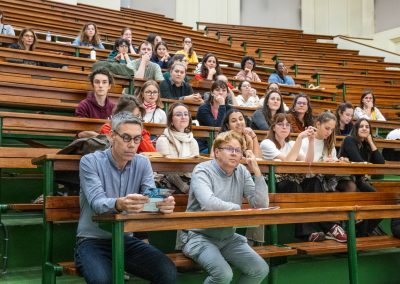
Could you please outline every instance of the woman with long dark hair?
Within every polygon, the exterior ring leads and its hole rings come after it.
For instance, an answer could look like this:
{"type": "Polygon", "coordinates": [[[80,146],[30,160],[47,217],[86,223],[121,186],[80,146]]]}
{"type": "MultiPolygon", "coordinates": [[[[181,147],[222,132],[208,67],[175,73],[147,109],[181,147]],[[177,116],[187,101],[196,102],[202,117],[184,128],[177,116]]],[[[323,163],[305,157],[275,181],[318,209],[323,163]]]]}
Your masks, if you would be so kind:
{"type": "Polygon", "coordinates": [[[279,113],[284,113],[284,106],[282,96],[280,92],[275,90],[272,90],[267,93],[264,100],[262,108],[255,111],[252,118],[252,123],[251,128],[258,130],[269,130],[275,115],[279,113]]]}
{"type": "Polygon", "coordinates": [[[288,120],[291,125],[292,132],[297,133],[304,131],[308,127],[314,125],[313,120],[313,115],[309,97],[305,94],[299,94],[294,97],[293,103],[288,112],[289,113],[288,120]]]}

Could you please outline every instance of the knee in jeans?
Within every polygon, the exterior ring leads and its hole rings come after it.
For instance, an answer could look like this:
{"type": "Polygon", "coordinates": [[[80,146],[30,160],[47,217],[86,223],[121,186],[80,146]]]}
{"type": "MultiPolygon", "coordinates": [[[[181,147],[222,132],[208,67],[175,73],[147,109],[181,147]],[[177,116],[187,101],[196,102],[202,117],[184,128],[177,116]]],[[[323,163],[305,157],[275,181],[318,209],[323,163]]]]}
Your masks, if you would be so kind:
{"type": "Polygon", "coordinates": [[[262,259],[261,259],[258,261],[253,263],[249,266],[247,271],[244,271],[244,273],[250,276],[255,278],[262,279],[266,277],[268,275],[269,271],[269,267],[267,263],[262,259]]]}
{"type": "Polygon", "coordinates": [[[98,270],[94,273],[92,275],[88,275],[83,272],[83,277],[84,275],[85,281],[89,284],[108,284],[112,283],[112,275],[98,270]]]}
{"type": "Polygon", "coordinates": [[[233,272],[231,268],[228,269],[224,268],[221,267],[221,268],[211,273],[211,278],[212,276],[213,282],[211,283],[215,283],[226,284],[231,283],[233,276],[233,272]]]}

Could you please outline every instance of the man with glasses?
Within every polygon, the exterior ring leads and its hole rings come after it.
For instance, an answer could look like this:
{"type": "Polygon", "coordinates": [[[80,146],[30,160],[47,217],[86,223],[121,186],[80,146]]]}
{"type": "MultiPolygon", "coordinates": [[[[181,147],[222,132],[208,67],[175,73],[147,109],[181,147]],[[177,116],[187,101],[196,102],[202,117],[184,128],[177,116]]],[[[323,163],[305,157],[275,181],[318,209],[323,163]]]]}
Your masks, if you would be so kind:
{"type": "MultiPolygon", "coordinates": [[[[227,131],[218,135],[213,144],[214,154],[214,159],[197,165],[192,174],[187,211],[210,211],[237,210],[241,209],[242,199],[246,198],[252,208],[263,208],[268,206],[268,189],[253,153],[249,151],[244,152],[246,142],[242,137],[231,131],[227,131]],[[245,153],[248,170],[240,162],[245,153]],[[255,177],[254,182],[249,171],[253,172],[255,177]]],[[[245,237],[235,233],[235,228],[231,227],[224,228],[202,229],[193,229],[182,233],[181,240],[183,244],[183,253],[201,265],[209,273],[205,283],[231,283],[233,274],[230,263],[241,272],[238,282],[243,283],[260,283],[268,275],[269,269],[267,263],[249,246],[245,237]]]]}
{"type": "MultiPolygon", "coordinates": [[[[95,214],[130,212],[139,212],[143,210],[144,204],[148,202],[148,197],[141,194],[144,190],[155,187],[152,169],[148,158],[135,154],[142,139],[142,122],[130,112],[120,112],[112,118],[111,148],[86,155],[80,160],[80,181],[81,185],[80,198],[81,210],[77,233],[77,242],[75,252],[75,261],[78,269],[88,283],[112,283],[112,246],[111,233],[103,230],[92,219],[95,214]]],[[[137,238],[132,234],[125,234],[125,271],[146,279],[153,283],[176,283],[176,269],[172,261],[159,250],[137,238]]],[[[174,198],[171,196],[156,204],[160,212],[166,214],[174,211],[174,198]]]]}

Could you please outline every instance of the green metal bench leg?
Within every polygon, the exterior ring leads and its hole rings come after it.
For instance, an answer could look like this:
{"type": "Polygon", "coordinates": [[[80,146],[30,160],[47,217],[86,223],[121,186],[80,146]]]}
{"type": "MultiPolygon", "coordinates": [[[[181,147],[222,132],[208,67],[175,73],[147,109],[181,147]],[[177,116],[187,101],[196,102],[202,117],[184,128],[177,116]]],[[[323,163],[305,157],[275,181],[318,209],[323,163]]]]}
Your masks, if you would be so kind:
{"type": "Polygon", "coordinates": [[[349,283],[352,284],[358,284],[358,273],[357,254],[356,243],[355,222],[355,213],[356,212],[352,211],[348,213],[349,215],[349,219],[347,223],[347,229],[348,239],[347,244],[348,254],[349,276],[349,283]]]}
{"type": "Polygon", "coordinates": [[[43,272],[42,283],[45,284],[55,284],[56,282],[56,276],[58,276],[62,275],[62,267],[57,265],[53,265],[52,263],[46,262],[43,267],[43,272]]]}
{"type": "Polygon", "coordinates": [[[120,222],[112,222],[112,255],[113,263],[112,261],[113,281],[114,284],[124,284],[124,229],[123,222],[119,221],[120,222]]]}

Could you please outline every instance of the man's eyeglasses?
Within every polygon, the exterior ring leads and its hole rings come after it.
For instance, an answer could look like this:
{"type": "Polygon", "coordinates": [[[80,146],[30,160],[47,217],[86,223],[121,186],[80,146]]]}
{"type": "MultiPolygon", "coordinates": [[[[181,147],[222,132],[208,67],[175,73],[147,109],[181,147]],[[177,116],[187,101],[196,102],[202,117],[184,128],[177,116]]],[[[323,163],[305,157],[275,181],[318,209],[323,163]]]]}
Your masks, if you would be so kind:
{"type": "Polygon", "coordinates": [[[159,92],[157,91],[145,91],[144,94],[147,95],[151,96],[152,94],[154,96],[159,94],[159,92]]]}
{"type": "Polygon", "coordinates": [[[243,150],[242,152],[241,148],[227,147],[221,147],[217,149],[221,149],[225,151],[226,153],[231,154],[237,153],[241,155],[243,154],[243,150]]]}
{"type": "Polygon", "coordinates": [[[174,114],[174,116],[179,117],[189,117],[189,112],[178,112],[174,114]]]}
{"type": "Polygon", "coordinates": [[[139,144],[142,140],[144,138],[140,135],[136,136],[133,137],[129,135],[124,133],[123,135],[122,133],[122,135],[117,132],[113,132],[115,133],[120,137],[121,137],[124,142],[129,143],[133,140],[135,144],[139,144]]]}

